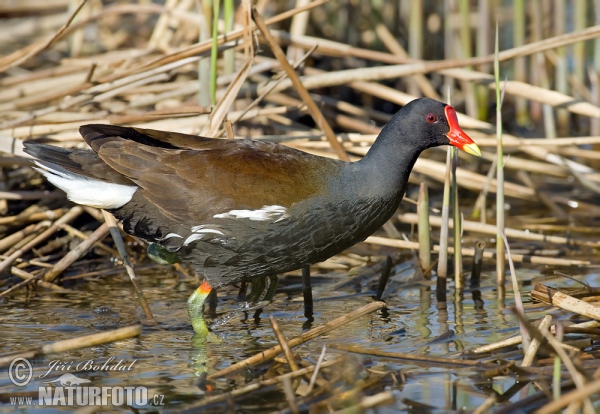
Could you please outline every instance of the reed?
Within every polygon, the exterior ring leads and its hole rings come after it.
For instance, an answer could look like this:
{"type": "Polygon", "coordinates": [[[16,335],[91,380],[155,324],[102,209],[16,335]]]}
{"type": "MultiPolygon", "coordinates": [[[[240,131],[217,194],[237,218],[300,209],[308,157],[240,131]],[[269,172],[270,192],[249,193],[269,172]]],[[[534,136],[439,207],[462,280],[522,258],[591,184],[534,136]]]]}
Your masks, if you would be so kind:
{"type": "Polygon", "coordinates": [[[496,204],[496,224],[497,228],[496,249],[496,255],[497,259],[496,266],[496,283],[499,285],[504,285],[505,279],[505,252],[503,240],[505,216],[504,215],[504,206],[505,202],[504,193],[504,163],[502,139],[502,104],[500,84],[499,45],[499,38],[498,23],[496,23],[495,50],[494,70],[495,84],[496,108],[496,126],[497,148],[497,168],[496,173],[497,181],[496,204]]]}
{"type": "Polygon", "coordinates": [[[430,252],[431,248],[429,218],[429,200],[428,191],[426,183],[421,183],[417,203],[418,224],[419,258],[423,271],[427,270],[431,265],[431,256],[430,252]]]}

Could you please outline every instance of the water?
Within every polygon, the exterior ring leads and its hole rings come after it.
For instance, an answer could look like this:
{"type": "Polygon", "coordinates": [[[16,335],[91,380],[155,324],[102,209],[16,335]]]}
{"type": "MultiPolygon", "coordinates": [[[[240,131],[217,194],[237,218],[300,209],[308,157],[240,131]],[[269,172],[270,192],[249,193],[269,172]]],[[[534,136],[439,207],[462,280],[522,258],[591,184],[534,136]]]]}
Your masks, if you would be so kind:
{"type": "MultiPolygon", "coordinates": [[[[192,283],[180,281],[176,273],[167,270],[141,275],[142,285],[158,324],[154,327],[144,327],[141,337],[64,353],[43,356],[30,360],[34,371],[32,381],[24,387],[16,387],[9,379],[6,367],[0,368],[0,412],[13,412],[9,397],[22,395],[37,396],[39,386],[58,385],[50,382],[69,372],[90,382],[82,385],[102,387],[115,386],[146,387],[150,396],[159,395],[164,408],[176,411],[190,409],[205,398],[245,385],[248,380],[273,376],[265,373],[266,365],[208,382],[213,390],[205,391],[203,377],[277,344],[267,316],[274,315],[287,339],[302,334],[305,320],[296,277],[283,278],[280,288],[287,293],[278,293],[274,303],[257,316],[238,313],[226,324],[212,327],[218,339],[201,346],[193,342],[186,309],[186,299],[194,287],[192,283]],[[109,371],[100,367],[106,362],[131,368],[126,371],[109,371]],[[96,370],[87,370],[91,364],[97,365],[96,370]]],[[[514,300],[508,287],[503,301],[499,300],[492,273],[484,274],[480,289],[467,291],[457,302],[451,290],[445,308],[437,303],[429,281],[407,282],[406,273],[414,269],[410,263],[397,267],[398,272],[386,293],[387,309],[358,319],[295,349],[304,358],[315,363],[324,345],[349,344],[384,351],[453,358],[466,349],[500,340],[518,333],[518,321],[510,310],[514,300]]],[[[141,314],[129,281],[125,274],[76,282],[72,287],[74,293],[57,294],[43,290],[27,292],[23,289],[0,304],[0,328],[3,352],[20,351],[55,341],[106,331],[138,323],[141,314]]],[[[338,368],[349,371],[335,381],[339,388],[333,394],[350,389],[381,371],[385,372],[380,384],[367,388],[369,395],[390,389],[396,400],[378,412],[407,412],[421,404],[438,408],[440,412],[449,409],[474,409],[488,397],[492,388],[501,394],[516,384],[512,377],[496,377],[483,385],[476,375],[481,369],[423,364],[397,359],[350,354],[338,368]]],[[[367,278],[335,291],[326,291],[332,280],[339,281],[344,275],[331,279],[316,277],[315,298],[327,298],[315,301],[315,327],[372,302],[372,287],[376,286],[377,276],[367,278]]],[[[235,400],[235,410],[239,412],[267,412],[279,410],[287,406],[284,394],[280,387],[267,387],[235,400]]],[[[539,319],[547,313],[548,307],[530,304],[527,293],[538,280],[551,281],[537,270],[519,269],[529,319],[539,319]]],[[[220,290],[218,312],[227,314],[236,309],[236,288],[220,290]]],[[[71,411],[68,407],[20,407],[25,412],[71,411]]],[[[530,384],[507,400],[515,401],[536,391],[530,384]]],[[[582,279],[593,286],[598,284],[600,276],[591,272],[582,279]]],[[[102,411],[130,412],[132,407],[106,407],[102,411]]],[[[573,281],[557,278],[555,285],[572,286],[573,281]]],[[[223,412],[227,404],[211,406],[214,412],[223,412]]],[[[341,353],[330,348],[329,358],[341,353]]],[[[574,269],[561,269],[567,273],[574,275],[574,269]]],[[[554,312],[556,316],[564,318],[569,315],[554,312]]],[[[152,407],[136,407],[143,412],[152,407]]]]}

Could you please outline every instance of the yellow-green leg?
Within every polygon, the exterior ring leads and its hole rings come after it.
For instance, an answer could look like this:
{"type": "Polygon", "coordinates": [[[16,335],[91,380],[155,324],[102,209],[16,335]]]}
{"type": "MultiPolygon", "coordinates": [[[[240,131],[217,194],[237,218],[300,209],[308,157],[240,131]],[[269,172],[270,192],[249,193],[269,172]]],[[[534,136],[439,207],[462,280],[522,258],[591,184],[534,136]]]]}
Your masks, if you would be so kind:
{"type": "Polygon", "coordinates": [[[205,280],[194,292],[189,298],[187,302],[188,312],[193,328],[196,334],[207,336],[208,330],[204,317],[203,305],[208,295],[212,289],[208,283],[205,280]]]}

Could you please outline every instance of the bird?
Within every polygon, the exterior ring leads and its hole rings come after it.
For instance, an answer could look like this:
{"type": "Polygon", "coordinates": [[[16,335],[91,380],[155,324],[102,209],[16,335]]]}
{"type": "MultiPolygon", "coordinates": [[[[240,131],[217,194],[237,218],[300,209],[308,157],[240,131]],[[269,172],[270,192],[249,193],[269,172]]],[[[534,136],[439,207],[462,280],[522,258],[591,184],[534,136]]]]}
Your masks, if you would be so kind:
{"type": "Polygon", "coordinates": [[[272,277],[326,260],[370,236],[394,214],[404,195],[411,170],[422,151],[435,146],[451,145],[477,156],[481,155],[479,148],[459,126],[455,109],[450,105],[428,98],[419,98],[403,106],[383,128],[366,155],[358,161],[351,162],[317,156],[279,144],[249,139],[217,139],[172,132],[121,126],[92,124],[80,126],[80,134],[91,149],[67,149],[32,141],[24,141],[24,150],[33,157],[36,169],[57,187],[62,189],[73,203],[105,209],[122,221],[124,231],[150,243],[149,251],[156,260],[168,263],[181,260],[203,277],[203,282],[189,297],[187,307],[194,332],[203,334],[207,332],[202,305],[213,288],[256,278],[272,277]]]}

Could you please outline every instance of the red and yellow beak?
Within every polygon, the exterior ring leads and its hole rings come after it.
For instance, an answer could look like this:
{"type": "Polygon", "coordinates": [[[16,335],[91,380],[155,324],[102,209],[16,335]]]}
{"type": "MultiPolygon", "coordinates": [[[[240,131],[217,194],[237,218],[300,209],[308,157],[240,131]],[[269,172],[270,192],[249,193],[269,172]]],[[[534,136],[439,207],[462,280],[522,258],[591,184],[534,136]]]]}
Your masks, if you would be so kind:
{"type": "Polygon", "coordinates": [[[450,130],[446,135],[450,141],[450,144],[470,154],[477,156],[481,156],[481,152],[478,146],[474,142],[459,126],[455,109],[448,104],[445,108],[445,112],[450,130]]]}

